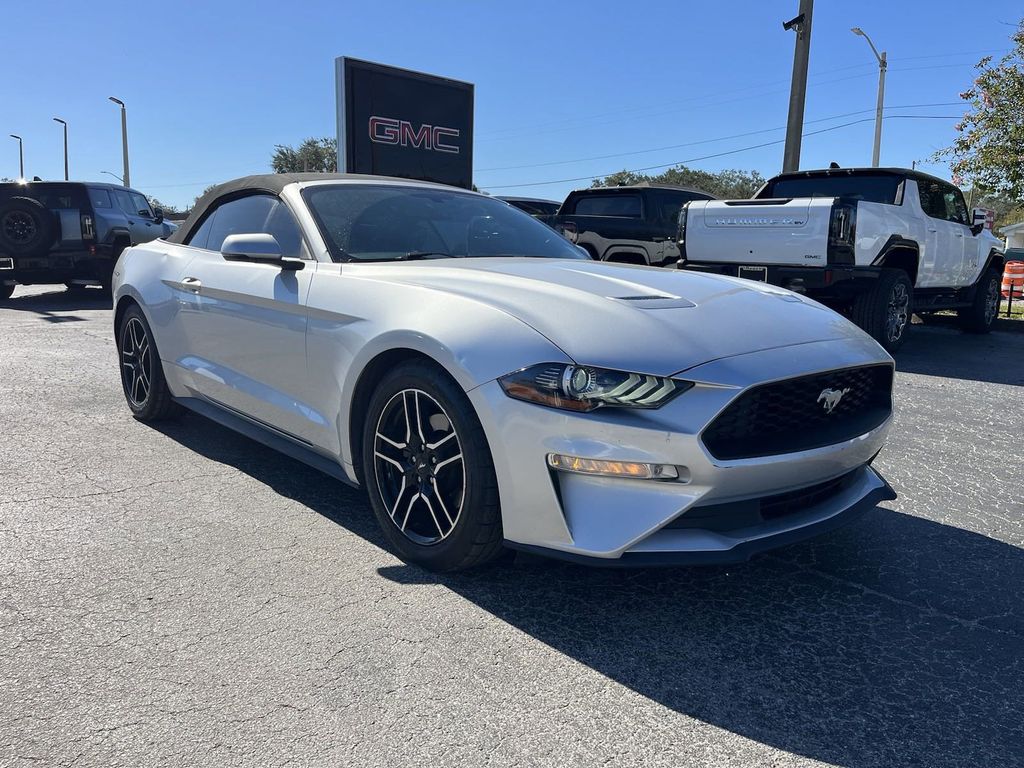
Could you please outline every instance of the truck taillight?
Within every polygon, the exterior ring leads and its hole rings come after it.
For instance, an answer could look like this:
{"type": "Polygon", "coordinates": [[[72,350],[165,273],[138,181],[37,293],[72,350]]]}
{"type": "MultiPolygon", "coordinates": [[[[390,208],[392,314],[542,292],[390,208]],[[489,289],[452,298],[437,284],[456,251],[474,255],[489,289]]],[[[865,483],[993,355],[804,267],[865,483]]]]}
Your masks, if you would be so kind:
{"type": "Polygon", "coordinates": [[[857,215],[857,201],[836,199],[832,206],[829,224],[827,247],[827,260],[829,264],[855,264],[856,219],[857,215]]]}
{"type": "Polygon", "coordinates": [[[89,239],[94,239],[95,235],[92,215],[84,214],[81,217],[81,229],[82,239],[88,240],[89,239]]]}

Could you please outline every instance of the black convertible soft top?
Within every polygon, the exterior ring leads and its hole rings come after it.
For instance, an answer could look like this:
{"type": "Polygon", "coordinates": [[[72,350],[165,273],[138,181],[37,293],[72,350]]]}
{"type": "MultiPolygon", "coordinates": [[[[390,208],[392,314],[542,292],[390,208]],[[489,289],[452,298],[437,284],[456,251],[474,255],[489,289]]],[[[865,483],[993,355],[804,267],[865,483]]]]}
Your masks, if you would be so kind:
{"type": "MultiPolygon", "coordinates": [[[[339,180],[380,181],[414,181],[409,179],[361,174],[327,173],[283,173],[253,175],[235,179],[213,187],[196,202],[189,216],[177,230],[165,239],[169,242],[183,244],[188,238],[194,229],[200,224],[214,204],[225,198],[263,193],[277,195],[287,186],[294,183],[339,180]]],[[[443,185],[417,181],[417,183],[444,188],[450,188],[443,185]]]]}

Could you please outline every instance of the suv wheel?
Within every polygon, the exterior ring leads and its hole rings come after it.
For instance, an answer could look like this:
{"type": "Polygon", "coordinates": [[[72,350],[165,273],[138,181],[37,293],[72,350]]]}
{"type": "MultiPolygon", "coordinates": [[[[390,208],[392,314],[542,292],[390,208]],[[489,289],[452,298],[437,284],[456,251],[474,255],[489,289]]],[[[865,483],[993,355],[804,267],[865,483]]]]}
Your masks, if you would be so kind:
{"type": "Polygon", "coordinates": [[[41,254],[50,248],[56,237],[56,228],[53,215],[37,200],[24,197],[11,197],[0,209],[0,250],[16,255],[24,256],[41,254]]]}
{"type": "Polygon", "coordinates": [[[975,333],[989,333],[996,318],[1000,301],[1000,273],[998,269],[988,269],[982,276],[977,285],[972,303],[969,307],[958,310],[959,323],[964,330],[975,333]]]}
{"type": "Polygon", "coordinates": [[[904,271],[895,269],[883,270],[872,288],[856,297],[851,312],[851,319],[890,352],[896,351],[904,344],[910,328],[910,321],[913,310],[912,302],[913,288],[908,275],[904,271]]]}

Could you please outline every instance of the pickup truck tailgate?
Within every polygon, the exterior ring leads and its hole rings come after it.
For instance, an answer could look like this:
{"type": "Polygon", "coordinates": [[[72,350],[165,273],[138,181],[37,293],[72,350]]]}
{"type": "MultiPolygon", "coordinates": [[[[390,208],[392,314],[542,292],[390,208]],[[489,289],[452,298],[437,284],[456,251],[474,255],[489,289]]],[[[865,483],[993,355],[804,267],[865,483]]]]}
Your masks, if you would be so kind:
{"type": "Polygon", "coordinates": [[[795,199],[777,199],[692,202],[688,205],[685,235],[686,262],[702,262],[779,265],[824,266],[827,262],[828,230],[834,198],[799,198],[795,199]]]}

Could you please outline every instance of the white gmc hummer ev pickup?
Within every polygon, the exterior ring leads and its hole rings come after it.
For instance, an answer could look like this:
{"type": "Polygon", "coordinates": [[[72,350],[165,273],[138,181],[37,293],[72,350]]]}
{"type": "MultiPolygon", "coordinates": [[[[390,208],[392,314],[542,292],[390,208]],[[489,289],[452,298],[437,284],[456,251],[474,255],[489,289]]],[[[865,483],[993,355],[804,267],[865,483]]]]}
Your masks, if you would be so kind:
{"type": "Polygon", "coordinates": [[[803,293],[847,315],[891,352],[902,345],[909,329],[911,314],[955,309],[965,330],[987,333],[996,317],[1000,295],[1000,280],[1004,259],[1002,243],[983,226],[984,212],[969,213],[962,192],[950,183],[916,171],[893,168],[807,170],[780,175],[768,181],[753,199],[695,201],[687,203],[679,214],[678,243],[681,255],[678,267],[760,280],[803,293]]]}

